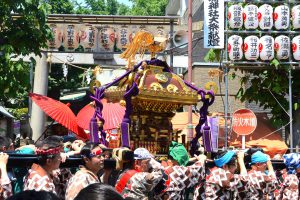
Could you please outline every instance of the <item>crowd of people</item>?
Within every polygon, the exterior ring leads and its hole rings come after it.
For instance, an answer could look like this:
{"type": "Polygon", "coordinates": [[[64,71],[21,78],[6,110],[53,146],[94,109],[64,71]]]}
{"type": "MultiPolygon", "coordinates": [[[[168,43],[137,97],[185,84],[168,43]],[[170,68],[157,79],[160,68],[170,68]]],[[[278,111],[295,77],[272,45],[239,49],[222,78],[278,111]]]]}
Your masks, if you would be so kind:
{"type": "Polygon", "coordinates": [[[252,151],[249,162],[245,163],[245,152],[236,150],[226,150],[218,152],[213,161],[214,166],[208,166],[207,157],[203,154],[190,156],[182,144],[175,142],[170,142],[168,160],[158,160],[146,148],[138,148],[133,150],[122,148],[112,150],[107,148],[103,145],[79,140],[71,140],[67,141],[58,136],[50,136],[34,145],[27,145],[14,149],[10,138],[0,136],[0,166],[1,186],[0,191],[1,199],[19,200],[36,199],[51,200],[55,199],[77,200],[96,199],[111,200],[136,199],[141,200],[154,199],[165,200],[204,199],[211,200],[218,199],[227,200],[242,199],[251,200],[274,199],[299,200],[300,154],[288,154],[283,157],[287,168],[277,171],[273,169],[269,156],[259,149],[252,151]],[[15,166],[11,169],[6,167],[11,152],[19,154],[33,154],[37,155],[37,161],[28,169],[15,166]],[[71,156],[77,156],[82,161],[80,165],[69,168],[63,168],[59,166],[71,156]]]}

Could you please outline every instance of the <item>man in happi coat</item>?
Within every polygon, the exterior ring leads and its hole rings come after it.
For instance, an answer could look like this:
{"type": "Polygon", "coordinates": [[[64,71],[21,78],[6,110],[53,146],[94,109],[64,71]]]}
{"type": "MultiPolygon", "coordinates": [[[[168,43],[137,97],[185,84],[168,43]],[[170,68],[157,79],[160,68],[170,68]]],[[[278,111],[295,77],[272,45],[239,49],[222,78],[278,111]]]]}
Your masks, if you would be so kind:
{"type": "MultiPolygon", "coordinates": [[[[194,200],[203,199],[210,200],[223,199],[221,200],[243,199],[244,196],[238,195],[246,191],[246,179],[247,173],[244,162],[244,153],[240,152],[236,153],[235,151],[223,151],[225,152],[220,152],[214,161],[216,167],[212,168],[210,174],[206,176],[205,188],[204,186],[205,193],[196,191],[194,196],[194,200]],[[237,167],[237,163],[239,164],[240,174],[235,174],[237,167]]],[[[200,190],[199,186],[197,189],[200,190]]]]}
{"type": "Polygon", "coordinates": [[[65,195],[66,200],[73,200],[81,190],[91,184],[95,183],[99,183],[100,181],[97,175],[100,170],[104,167],[104,156],[103,151],[99,145],[98,144],[90,143],[90,142],[83,146],[80,152],[81,155],[84,163],[84,166],[80,166],[79,169],[74,176],[70,179],[68,183],[66,193],[66,197],[65,195]]]}
{"type": "Polygon", "coordinates": [[[251,169],[248,173],[247,186],[246,199],[257,200],[261,200],[273,198],[271,196],[275,190],[277,188],[278,184],[273,168],[272,164],[268,156],[260,151],[258,151],[251,155],[251,169]],[[266,172],[266,169],[268,169],[268,172],[266,172]]]}
{"type": "Polygon", "coordinates": [[[136,199],[142,200],[146,200],[151,199],[153,190],[155,186],[159,183],[162,178],[162,170],[158,168],[154,168],[151,163],[153,163],[153,157],[147,149],[143,148],[137,148],[134,152],[134,159],[135,161],[134,166],[134,170],[128,170],[121,175],[118,180],[115,187],[118,192],[121,193],[124,198],[129,197],[136,199]]]}
{"type": "Polygon", "coordinates": [[[299,198],[299,180],[297,175],[297,171],[300,172],[300,155],[296,153],[290,153],[292,154],[287,154],[283,156],[284,158],[284,162],[286,166],[286,169],[281,170],[277,177],[278,183],[278,187],[274,192],[274,196],[276,200],[298,200],[299,198]]]}
{"type": "Polygon", "coordinates": [[[62,160],[61,155],[61,151],[63,151],[63,147],[60,141],[55,138],[50,136],[37,145],[36,153],[38,158],[38,164],[33,164],[27,175],[25,176],[24,183],[24,190],[34,190],[39,191],[43,190],[57,194],[57,191],[53,181],[53,172],[58,169],[62,160]]]}
{"type": "Polygon", "coordinates": [[[164,182],[165,186],[163,190],[160,194],[155,196],[156,199],[171,200],[183,200],[185,197],[185,191],[186,189],[194,186],[198,183],[205,178],[205,164],[206,156],[202,155],[198,156],[194,156],[196,161],[192,166],[187,166],[190,159],[188,153],[183,145],[179,143],[172,141],[169,148],[169,154],[168,166],[164,167],[160,165],[156,165],[155,167],[163,169],[166,178],[164,182]]]}

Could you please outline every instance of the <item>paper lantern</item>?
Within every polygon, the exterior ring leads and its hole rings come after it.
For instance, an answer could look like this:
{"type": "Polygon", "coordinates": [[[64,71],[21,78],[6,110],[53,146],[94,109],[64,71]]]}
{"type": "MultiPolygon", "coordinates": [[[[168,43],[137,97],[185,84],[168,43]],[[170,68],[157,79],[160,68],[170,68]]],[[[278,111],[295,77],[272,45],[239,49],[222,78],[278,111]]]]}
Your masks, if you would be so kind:
{"type": "MultiPolygon", "coordinates": [[[[139,26],[139,31],[146,31],[147,32],[147,31],[150,31],[148,30],[149,27],[147,29],[145,25],[141,25],[139,26]]],[[[150,32],[151,32],[151,31],[150,32]]]]}
{"type": "Polygon", "coordinates": [[[289,26],[290,18],[290,14],[289,7],[285,5],[280,5],[282,6],[277,6],[274,11],[273,18],[274,18],[275,28],[278,30],[287,29],[289,26]]]}
{"type": "Polygon", "coordinates": [[[85,24],[81,26],[80,25],[80,30],[79,34],[80,38],[80,43],[84,48],[85,50],[90,51],[95,47],[96,43],[96,28],[89,24],[85,24]]]}
{"type": "Polygon", "coordinates": [[[258,17],[259,25],[260,29],[265,30],[271,29],[273,25],[273,8],[272,6],[267,4],[264,4],[260,6],[258,12],[258,17]]]}
{"type": "Polygon", "coordinates": [[[63,36],[64,43],[64,47],[68,50],[74,50],[78,47],[79,43],[79,31],[77,26],[72,24],[69,24],[64,26],[64,38],[63,36]]]}
{"type": "Polygon", "coordinates": [[[293,56],[295,60],[299,61],[300,59],[300,36],[297,36],[293,38],[292,41],[292,46],[293,56]]]}
{"type": "Polygon", "coordinates": [[[120,49],[124,50],[129,43],[131,43],[133,38],[132,37],[131,29],[127,26],[123,26],[118,30],[117,37],[117,47],[120,49]]]}
{"type": "Polygon", "coordinates": [[[299,29],[300,27],[300,5],[296,5],[298,6],[294,6],[292,9],[292,24],[294,29],[299,29]]]}
{"type": "Polygon", "coordinates": [[[246,5],[244,8],[243,19],[244,17],[244,25],[246,29],[256,29],[258,26],[258,7],[255,5],[246,5]]]}
{"type": "Polygon", "coordinates": [[[165,31],[163,26],[157,26],[155,30],[155,33],[153,33],[154,36],[161,37],[166,37],[167,36],[166,31],[165,31]]]}
{"type": "Polygon", "coordinates": [[[243,9],[241,5],[231,5],[228,10],[228,20],[230,28],[234,28],[233,29],[237,28],[241,28],[243,24],[243,9]]]}
{"type": "Polygon", "coordinates": [[[243,42],[242,37],[241,37],[237,35],[233,35],[228,38],[228,52],[230,60],[241,60],[243,56],[242,45],[243,47],[243,42]]]}
{"type": "Polygon", "coordinates": [[[61,25],[57,24],[50,24],[49,26],[53,35],[53,39],[47,41],[47,44],[49,48],[56,48],[56,49],[60,47],[62,43],[62,40],[63,34],[61,25]]]}
{"type": "Polygon", "coordinates": [[[264,61],[271,60],[274,58],[274,38],[268,35],[266,35],[260,38],[259,46],[260,58],[260,59],[264,61]]]}
{"type": "Polygon", "coordinates": [[[284,35],[280,35],[275,38],[275,41],[274,48],[276,52],[276,56],[278,60],[288,59],[290,54],[290,41],[289,37],[284,35]]]}
{"type": "Polygon", "coordinates": [[[259,38],[256,36],[249,36],[244,39],[244,50],[245,58],[248,60],[257,60],[259,57],[259,38]]]}
{"type": "Polygon", "coordinates": [[[115,30],[113,28],[109,27],[103,27],[102,29],[101,27],[100,34],[100,41],[101,47],[107,51],[112,51],[114,50],[115,40],[115,30]]]}

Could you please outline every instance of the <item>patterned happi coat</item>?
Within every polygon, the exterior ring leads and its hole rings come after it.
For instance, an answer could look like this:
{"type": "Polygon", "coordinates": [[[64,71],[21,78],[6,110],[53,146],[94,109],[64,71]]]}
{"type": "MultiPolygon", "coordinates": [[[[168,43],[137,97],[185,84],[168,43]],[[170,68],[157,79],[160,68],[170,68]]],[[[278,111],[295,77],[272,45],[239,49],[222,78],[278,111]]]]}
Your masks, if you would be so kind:
{"type": "MultiPolygon", "coordinates": [[[[155,186],[159,183],[162,178],[162,170],[157,169],[150,173],[148,172],[138,172],[133,175],[127,182],[125,187],[122,192],[122,195],[124,198],[129,197],[141,200],[147,200],[152,198],[150,198],[150,194],[153,190],[155,186]]],[[[119,181],[120,180],[116,181],[119,182],[119,181]]],[[[121,175],[120,178],[122,177],[121,175]]]]}
{"type": "Polygon", "coordinates": [[[0,195],[0,199],[6,199],[11,196],[13,195],[12,189],[11,182],[9,179],[9,178],[5,179],[1,179],[0,195]]]}
{"type": "Polygon", "coordinates": [[[91,184],[100,182],[97,176],[92,172],[86,169],[85,167],[81,166],[79,171],[76,172],[74,176],[70,179],[67,185],[66,195],[65,198],[67,200],[73,200],[78,194],[81,190],[91,184]]]}
{"type": "Polygon", "coordinates": [[[205,180],[202,180],[195,188],[193,198],[193,200],[205,200],[205,180]]]}
{"type": "Polygon", "coordinates": [[[57,194],[55,188],[52,177],[39,165],[37,164],[33,164],[27,175],[25,176],[24,181],[24,191],[27,190],[33,190],[40,191],[44,190],[45,191],[52,192],[55,194],[57,194]]]}
{"type": "Polygon", "coordinates": [[[286,171],[282,171],[279,177],[277,177],[278,182],[278,186],[276,190],[274,192],[274,196],[276,200],[299,200],[299,180],[296,174],[287,174],[287,172],[286,171]]]}
{"type": "Polygon", "coordinates": [[[248,173],[247,187],[246,198],[248,200],[257,200],[272,199],[272,195],[277,187],[278,187],[278,182],[276,178],[276,177],[271,176],[261,172],[260,171],[250,170],[248,173]]]}
{"type": "Polygon", "coordinates": [[[206,178],[206,180],[204,188],[205,194],[203,194],[203,186],[199,188],[198,186],[197,190],[199,191],[195,192],[194,199],[195,200],[203,199],[210,200],[215,200],[220,199],[224,200],[243,199],[245,198],[245,193],[247,190],[246,186],[247,184],[247,175],[243,175],[233,174],[228,171],[226,171],[222,168],[214,167],[211,171],[211,172],[206,178]],[[202,193],[201,191],[202,188],[202,193]]]}
{"type": "Polygon", "coordinates": [[[174,166],[165,168],[164,171],[168,177],[166,181],[165,180],[166,188],[160,195],[156,196],[156,199],[171,200],[183,200],[185,195],[185,191],[186,189],[194,186],[199,183],[199,182],[205,178],[205,171],[204,162],[198,161],[196,163],[190,166],[184,167],[186,166],[174,166]]]}
{"type": "Polygon", "coordinates": [[[53,182],[55,186],[55,189],[57,194],[60,199],[65,199],[65,195],[67,187],[67,184],[68,182],[71,178],[73,176],[69,169],[63,168],[52,171],[54,172],[53,173],[53,182]]]}

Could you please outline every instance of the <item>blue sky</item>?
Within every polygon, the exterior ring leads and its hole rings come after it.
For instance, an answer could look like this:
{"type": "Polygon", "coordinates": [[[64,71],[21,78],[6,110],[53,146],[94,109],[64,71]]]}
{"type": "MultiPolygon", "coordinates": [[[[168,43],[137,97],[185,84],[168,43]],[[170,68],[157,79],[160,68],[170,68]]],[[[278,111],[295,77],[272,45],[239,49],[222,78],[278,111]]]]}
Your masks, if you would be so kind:
{"type": "MultiPolygon", "coordinates": [[[[124,3],[125,5],[132,6],[132,2],[131,2],[128,0],[118,0],[119,3],[124,3]]],[[[78,3],[81,3],[82,2],[83,4],[84,0],[77,0],[78,3]]]]}

